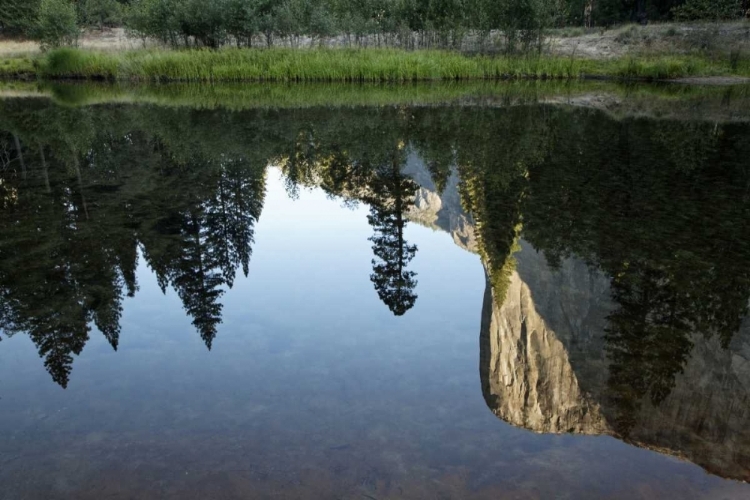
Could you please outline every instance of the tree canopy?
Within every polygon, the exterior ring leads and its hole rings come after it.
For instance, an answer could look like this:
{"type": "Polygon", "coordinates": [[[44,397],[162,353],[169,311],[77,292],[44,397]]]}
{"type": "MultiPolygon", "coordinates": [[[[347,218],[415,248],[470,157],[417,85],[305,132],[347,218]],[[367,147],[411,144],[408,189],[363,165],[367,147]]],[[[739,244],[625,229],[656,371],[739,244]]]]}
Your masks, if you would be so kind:
{"type": "MultiPolygon", "coordinates": [[[[295,46],[303,35],[314,41],[341,34],[348,43],[388,44],[409,48],[430,47],[458,47],[470,32],[482,42],[492,30],[501,30],[509,48],[531,47],[539,43],[544,30],[552,27],[575,26],[608,26],[616,23],[677,20],[714,20],[740,18],[748,14],[748,0],[280,0],[98,0],[0,0],[0,34],[38,36],[41,26],[58,17],[49,15],[50,10],[60,13],[68,7],[75,8],[77,25],[101,28],[107,26],[125,26],[137,35],[157,39],[167,44],[218,47],[226,44],[251,45],[256,38],[262,38],[267,45],[282,38],[295,46]]],[[[65,35],[58,38],[61,43],[69,39],[65,35]]],[[[70,28],[66,13],[65,25],[70,28]]]]}

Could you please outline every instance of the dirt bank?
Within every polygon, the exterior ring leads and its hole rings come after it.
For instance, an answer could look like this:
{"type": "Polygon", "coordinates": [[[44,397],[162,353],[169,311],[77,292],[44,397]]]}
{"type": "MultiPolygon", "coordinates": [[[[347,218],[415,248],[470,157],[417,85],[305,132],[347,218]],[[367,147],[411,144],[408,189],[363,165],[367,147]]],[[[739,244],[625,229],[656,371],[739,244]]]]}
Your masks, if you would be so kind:
{"type": "MultiPolygon", "coordinates": [[[[683,54],[699,51],[719,54],[736,49],[750,54],[750,22],[743,21],[731,23],[653,24],[646,26],[628,25],[612,29],[594,28],[587,30],[580,28],[568,28],[551,31],[546,44],[546,50],[559,56],[598,59],[622,57],[631,54],[659,54],[670,53],[683,54]]],[[[86,31],[80,40],[80,47],[99,50],[123,50],[158,44],[132,37],[122,28],[86,31]]],[[[0,57],[24,56],[40,53],[37,42],[0,39],[0,57]]],[[[324,45],[338,47],[346,45],[346,37],[330,38],[324,45]]],[[[302,47],[319,46],[319,42],[303,37],[295,43],[302,47]]],[[[471,50],[472,37],[467,37],[464,49],[471,50]]],[[[278,41],[277,46],[289,45],[284,41],[278,41]]],[[[259,37],[258,43],[261,47],[264,43],[259,37]]],[[[499,34],[494,34],[499,40],[499,34]]]]}
{"type": "Polygon", "coordinates": [[[685,54],[699,52],[721,54],[735,50],[750,52],[750,22],[743,22],[730,23],[670,24],[654,24],[646,26],[630,25],[612,29],[592,29],[587,32],[581,29],[553,30],[548,40],[549,51],[558,55],[597,59],[622,57],[631,54],[685,54]]]}
{"type": "MultiPolygon", "coordinates": [[[[95,30],[86,31],[79,40],[79,46],[83,48],[97,50],[109,50],[113,51],[140,48],[144,47],[144,42],[142,39],[129,36],[125,29],[121,28],[113,28],[115,29],[95,30]]],[[[39,43],[27,40],[4,39],[0,38],[0,58],[7,57],[19,57],[33,55],[40,53],[39,43]]]]}

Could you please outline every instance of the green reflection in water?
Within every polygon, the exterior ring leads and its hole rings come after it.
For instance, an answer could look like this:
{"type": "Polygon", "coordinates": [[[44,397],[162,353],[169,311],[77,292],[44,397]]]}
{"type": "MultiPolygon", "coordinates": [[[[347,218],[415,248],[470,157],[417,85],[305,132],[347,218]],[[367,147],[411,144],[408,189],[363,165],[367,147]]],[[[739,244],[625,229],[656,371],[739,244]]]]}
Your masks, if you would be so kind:
{"type": "MultiPolygon", "coordinates": [[[[438,195],[457,177],[461,208],[473,225],[496,303],[503,304],[522,237],[543,253],[552,267],[573,255],[607,278],[615,308],[608,314],[604,349],[610,362],[606,395],[617,434],[627,437],[645,400],[656,406],[669,395],[692,350],[694,335],[717,336],[727,348],[746,314],[750,292],[750,130],[743,120],[716,122],[687,119],[659,119],[652,115],[670,101],[658,101],[648,118],[552,104],[529,104],[540,97],[537,87],[505,101],[506,106],[411,106],[408,88],[398,106],[343,108],[313,107],[280,109],[269,107],[233,111],[123,104],[62,107],[42,98],[0,100],[1,201],[0,224],[0,323],[6,335],[29,333],[55,382],[67,386],[74,356],[85,347],[93,323],[117,349],[123,296],[138,293],[135,273],[139,249],[163,290],[173,287],[209,350],[220,331],[223,291],[232,285],[239,270],[248,275],[255,227],[263,208],[267,165],[279,166],[291,197],[302,188],[319,188],[346,203],[369,205],[373,255],[371,280],[382,301],[396,315],[406,314],[417,299],[416,271],[409,266],[418,249],[404,239],[404,229],[415,206],[419,183],[404,172],[411,154],[422,159],[438,195]]],[[[723,89],[697,109],[720,109],[737,91],[723,89]]],[[[98,93],[72,86],[55,93],[91,92],[68,100],[88,102],[98,93]]],[[[371,99],[385,103],[394,96],[387,90],[371,99]]],[[[181,94],[187,104],[210,98],[181,94]]],[[[448,98],[444,87],[435,100],[448,98]]]]}

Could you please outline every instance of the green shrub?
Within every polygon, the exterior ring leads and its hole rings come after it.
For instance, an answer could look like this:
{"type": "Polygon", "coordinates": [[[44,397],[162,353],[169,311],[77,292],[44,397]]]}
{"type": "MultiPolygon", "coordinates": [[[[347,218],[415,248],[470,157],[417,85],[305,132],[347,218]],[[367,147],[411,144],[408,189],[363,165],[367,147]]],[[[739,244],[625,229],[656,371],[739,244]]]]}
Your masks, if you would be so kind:
{"type": "Polygon", "coordinates": [[[144,38],[154,38],[166,44],[177,45],[179,38],[180,25],[176,13],[179,3],[175,0],[134,0],[125,18],[126,26],[134,33],[144,38]]]}
{"type": "Polygon", "coordinates": [[[227,24],[226,27],[227,32],[234,40],[237,46],[245,45],[252,46],[252,38],[258,34],[260,30],[260,22],[256,13],[258,1],[245,0],[227,0],[226,7],[227,24]]]}
{"type": "Polygon", "coordinates": [[[79,33],[75,8],[72,3],[66,0],[41,0],[36,24],[33,31],[34,38],[39,41],[43,50],[54,48],[66,45],[73,45],[77,44],[79,33]]]}
{"type": "Polygon", "coordinates": [[[637,25],[632,25],[626,29],[622,30],[619,34],[616,35],[615,40],[619,43],[626,44],[632,43],[638,40],[641,36],[641,30],[637,25]]]}
{"type": "Polygon", "coordinates": [[[120,63],[119,58],[100,52],[90,52],[67,47],[49,51],[41,65],[41,76],[54,75],[58,77],[66,78],[108,79],[112,81],[116,77],[120,63]]]}

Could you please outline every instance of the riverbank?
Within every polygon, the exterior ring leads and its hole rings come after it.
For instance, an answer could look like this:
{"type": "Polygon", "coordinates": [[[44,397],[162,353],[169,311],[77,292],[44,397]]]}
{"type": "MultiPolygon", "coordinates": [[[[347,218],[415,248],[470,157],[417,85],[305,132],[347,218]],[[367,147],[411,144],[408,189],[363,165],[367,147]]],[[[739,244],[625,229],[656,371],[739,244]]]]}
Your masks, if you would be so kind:
{"type": "Polygon", "coordinates": [[[100,80],[118,82],[391,82],[532,79],[601,79],[650,81],[702,77],[750,77],[750,61],[740,57],[712,57],[697,55],[648,55],[603,59],[551,56],[504,56],[470,55],[438,50],[407,51],[396,49],[291,49],[283,48],[261,49],[185,50],[149,49],[111,52],[66,48],[62,48],[44,54],[0,59],[0,77],[7,79],[76,80],[100,80]]]}

